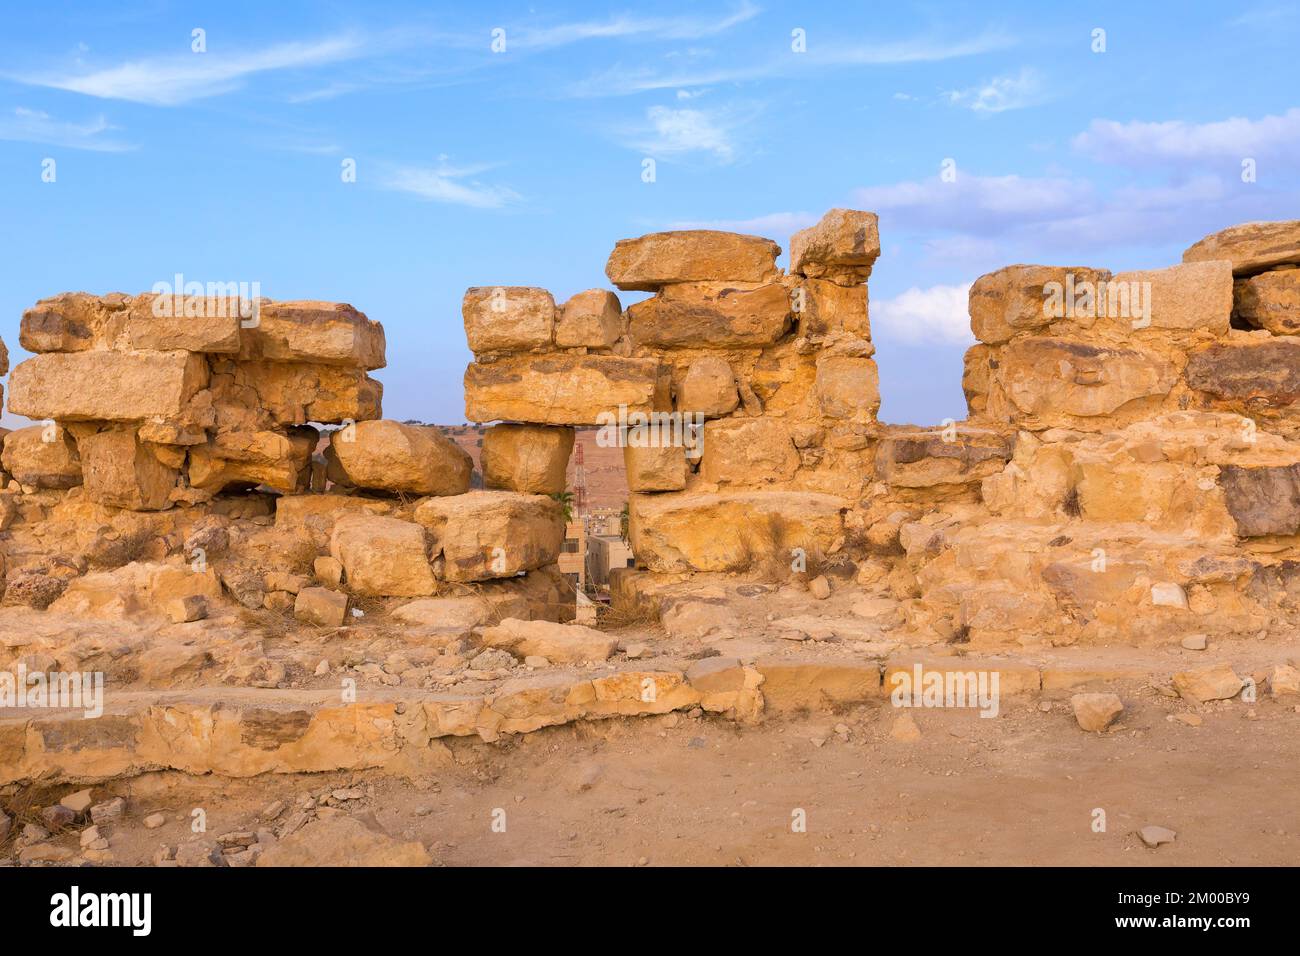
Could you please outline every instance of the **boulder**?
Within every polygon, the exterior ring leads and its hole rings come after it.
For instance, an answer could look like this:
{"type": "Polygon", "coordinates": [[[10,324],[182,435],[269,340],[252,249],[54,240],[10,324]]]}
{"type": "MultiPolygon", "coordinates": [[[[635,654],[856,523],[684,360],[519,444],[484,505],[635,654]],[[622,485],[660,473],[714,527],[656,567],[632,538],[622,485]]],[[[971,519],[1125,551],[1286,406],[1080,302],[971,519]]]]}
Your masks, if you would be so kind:
{"type": "MultiPolygon", "coordinates": [[[[1117,288],[1122,292],[1131,292],[1137,286],[1144,290],[1140,293],[1143,304],[1149,308],[1150,328],[1180,331],[1204,330],[1215,336],[1222,336],[1228,332],[1234,301],[1232,270],[1227,262],[1215,260],[1189,263],[1162,269],[1117,273],[1107,283],[1107,295],[1117,288]]],[[[1144,318],[1136,315],[1135,300],[1131,297],[1126,315],[1112,316],[1112,320],[1125,323],[1134,328],[1144,318]]]]}
{"type": "Polygon", "coordinates": [[[318,439],[318,432],[311,425],[287,429],[287,434],[274,431],[220,433],[205,444],[191,447],[189,451],[189,481],[192,487],[215,493],[230,487],[263,485],[283,493],[306,490],[312,452],[318,439]]]}
{"type": "Polygon", "coordinates": [[[631,492],[679,491],[685,489],[689,467],[684,447],[671,445],[655,447],[624,445],[623,453],[626,479],[631,492]]]}
{"type": "Polygon", "coordinates": [[[171,492],[176,486],[181,471],[160,460],[152,445],[139,440],[136,428],[128,425],[109,428],[82,437],[77,441],[87,498],[100,504],[139,511],[154,511],[164,509],[171,504],[171,492]]]}
{"type": "Polygon", "coordinates": [[[1071,704],[1075,718],[1080,728],[1086,731],[1099,733],[1105,731],[1123,711],[1124,707],[1119,697],[1112,693],[1082,693],[1071,696],[1071,704]]]}
{"type": "Polygon", "coordinates": [[[872,423],[880,406],[879,376],[875,361],[870,358],[835,355],[824,355],[817,360],[814,393],[821,413],[826,417],[860,423],[872,423]]]}
{"type": "Polygon", "coordinates": [[[489,363],[471,363],[467,368],[464,381],[467,420],[479,422],[508,421],[563,425],[601,425],[603,416],[617,417],[621,405],[629,412],[647,412],[656,408],[667,409],[666,387],[660,383],[660,367],[657,360],[563,353],[554,355],[509,357],[489,363]]]}
{"type": "Polygon", "coordinates": [[[1292,336],[1300,334],[1300,267],[1266,272],[1253,276],[1236,280],[1234,290],[1234,313],[1240,321],[1255,327],[1264,329],[1276,335],[1292,336]]]}
{"type": "Polygon", "coordinates": [[[817,224],[796,232],[790,237],[790,273],[803,276],[828,279],[847,286],[865,283],[880,252],[877,215],[870,212],[838,208],[828,211],[817,224]]]}
{"type": "Polygon", "coordinates": [[[594,349],[609,349],[622,337],[625,330],[625,323],[621,304],[616,294],[605,289],[590,289],[573,295],[561,308],[555,325],[555,345],[562,348],[584,347],[594,349]]]}
{"type": "Polygon", "coordinates": [[[304,587],[298,591],[294,604],[293,612],[295,619],[301,622],[326,627],[340,627],[346,622],[350,599],[346,593],[322,587],[304,587]]]}
{"type": "Polygon", "coordinates": [[[1053,315],[1055,303],[1050,292],[1055,291],[1061,294],[1089,283],[1092,287],[1111,278],[1109,271],[1080,267],[1063,267],[1019,264],[1006,267],[978,278],[969,291],[969,308],[972,332],[979,341],[989,344],[1004,343],[1019,333],[1043,328],[1066,317],[1053,315]]]}
{"type": "Polygon", "coordinates": [[[1285,264],[1300,264],[1300,220],[1253,222],[1236,225],[1206,237],[1189,247],[1183,254],[1183,261],[1229,260],[1235,276],[1248,276],[1285,264]]]}
{"type": "Polygon", "coordinates": [[[775,260],[781,249],[774,241],[754,236],[707,230],[687,230],[655,233],[618,241],[607,262],[606,274],[618,289],[633,291],[655,291],[671,283],[706,281],[741,282],[764,282],[776,276],[775,260]]]}
{"type": "Polygon", "coordinates": [[[462,304],[462,312],[467,341],[474,354],[526,351],[549,348],[554,338],[556,318],[556,306],[550,293],[539,287],[472,287],[466,291],[462,304]]]}
{"type": "Polygon", "coordinates": [[[490,427],[483,436],[481,463],[484,486],[490,489],[500,489],[524,493],[549,495],[562,493],[567,485],[566,473],[575,438],[573,428],[530,425],[504,424],[490,427]]]}
{"type": "Polygon", "coordinates": [[[127,312],[123,347],[136,350],[168,351],[177,350],[200,353],[233,354],[240,351],[241,309],[239,299],[217,299],[181,300],[184,305],[195,302],[196,307],[178,310],[170,307],[175,297],[146,294],[131,299],[127,312]]]}
{"type": "Polygon", "coordinates": [[[1218,482],[1224,496],[1224,502],[1236,525],[1238,534],[1244,537],[1272,535],[1292,535],[1300,533],[1300,464],[1250,467],[1233,465],[1220,466],[1218,482]]]}
{"type": "Polygon", "coordinates": [[[421,843],[400,841],[388,835],[370,814],[332,816],[315,820],[274,842],[258,858],[256,865],[260,867],[326,866],[347,867],[420,867],[432,865],[432,858],[421,843]]]}
{"type": "Polygon", "coordinates": [[[676,407],[679,412],[700,414],[706,417],[721,417],[729,414],[737,408],[739,401],[735,378],[730,364],[723,358],[716,356],[704,356],[692,361],[676,387],[676,407]]]}
{"type": "Polygon", "coordinates": [[[371,420],[347,426],[332,433],[327,455],[327,474],[330,480],[340,485],[420,495],[461,495],[469,489],[473,465],[470,455],[435,426],[416,426],[389,420],[371,420]]]}
{"type": "Polygon", "coordinates": [[[437,584],[427,556],[424,529],[418,524],[389,517],[353,514],[340,517],[335,524],[330,543],[330,554],[343,565],[348,588],[352,594],[364,596],[425,596],[435,593],[437,584]]]}
{"type": "Polygon", "coordinates": [[[257,431],[287,425],[308,423],[339,424],[382,418],[382,385],[359,368],[330,364],[312,364],[277,361],[234,361],[224,357],[212,357],[212,402],[218,426],[224,430],[257,431]]]}
{"type": "Polygon", "coordinates": [[[241,359],[345,366],[356,369],[374,370],[385,366],[385,335],[381,324],[371,320],[348,304],[308,300],[275,302],[264,299],[260,304],[255,318],[248,321],[242,331],[241,359]]]}
{"type": "Polygon", "coordinates": [[[1245,683],[1237,676],[1229,664],[1221,663],[1174,674],[1172,680],[1173,687],[1181,697],[1198,703],[1235,697],[1241,690],[1245,683]]]}
{"type": "Polygon", "coordinates": [[[84,477],[77,443],[65,429],[54,424],[28,426],[5,434],[0,459],[4,470],[23,485],[39,488],[66,489],[80,485],[84,477]]]}
{"type": "Polygon", "coordinates": [[[835,333],[847,333],[869,341],[871,336],[868,309],[868,290],[865,284],[843,285],[827,279],[806,278],[795,287],[792,297],[801,335],[820,339],[835,333]]]}
{"type": "Polygon", "coordinates": [[[508,619],[495,626],[482,629],[479,633],[484,646],[505,649],[521,659],[528,656],[544,657],[552,663],[581,663],[589,661],[603,661],[609,658],[617,648],[619,638],[583,625],[508,619]]]}
{"type": "Polygon", "coordinates": [[[1300,337],[1253,338],[1218,342],[1190,353],[1185,373],[1188,386],[1219,399],[1230,401],[1244,401],[1254,399],[1269,399],[1268,405],[1285,405],[1300,399],[1300,337]]]}
{"type": "Polygon", "coordinates": [[[431,558],[442,561],[440,576],[446,581],[463,582],[512,577],[519,573],[554,563],[560,551],[565,531],[562,507],[557,500],[544,496],[502,491],[472,491],[467,494],[448,498],[427,498],[417,506],[414,517],[429,533],[431,558]]]}
{"type": "Polygon", "coordinates": [[[62,294],[41,300],[33,307],[24,311],[20,324],[19,343],[25,349],[32,353],[85,351],[98,343],[107,343],[119,336],[126,323],[131,298],[119,293],[104,297],[79,292],[62,294]]]}

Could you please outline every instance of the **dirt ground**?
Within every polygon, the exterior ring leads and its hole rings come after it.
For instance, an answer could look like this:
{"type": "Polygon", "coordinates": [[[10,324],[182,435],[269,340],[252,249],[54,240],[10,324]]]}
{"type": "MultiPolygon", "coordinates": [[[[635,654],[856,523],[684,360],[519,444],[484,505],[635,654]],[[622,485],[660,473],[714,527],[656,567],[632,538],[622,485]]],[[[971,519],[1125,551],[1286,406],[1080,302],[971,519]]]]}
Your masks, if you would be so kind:
{"type": "Polygon", "coordinates": [[[890,736],[898,713],[884,701],[830,716],[771,718],[757,726],[673,713],[657,718],[589,722],[554,728],[492,744],[456,739],[442,754],[442,767],[416,780],[375,772],[263,777],[239,781],[165,773],[112,782],[96,791],[128,797],[129,816],[111,831],[115,865],[149,865],[160,846],[189,840],[191,812],[203,807],[209,839],[225,832],[267,828],[259,814],[276,799],[296,808],[304,798],[351,786],[363,794],[342,804],[342,812],[371,812],[395,839],[421,841],[438,864],[452,866],[685,865],[1294,865],[1300,861],[1300,715],[1293,699],[1204,705],[1200,727],[1169,719],[1175,709],[1145,687],[1122,690],[1128,708],[1109,734],[1085,734],[1076,726],[1067,701],[1054,701],[1045,712],[1036,698],[1010,703],[996,719],[981,719],[974,711],[912,710],[921,738],[907,743],[890,736]],[[1176,842],[1148,850],[1134,832],[1151,823],[1176,830],[1176,842]],[[168,817],[164,826],[147,831],[142,817],[161,810],[168,817]],[[1105,812],[1105,832],[1094,832],[1097,809],[1105,812]]]}

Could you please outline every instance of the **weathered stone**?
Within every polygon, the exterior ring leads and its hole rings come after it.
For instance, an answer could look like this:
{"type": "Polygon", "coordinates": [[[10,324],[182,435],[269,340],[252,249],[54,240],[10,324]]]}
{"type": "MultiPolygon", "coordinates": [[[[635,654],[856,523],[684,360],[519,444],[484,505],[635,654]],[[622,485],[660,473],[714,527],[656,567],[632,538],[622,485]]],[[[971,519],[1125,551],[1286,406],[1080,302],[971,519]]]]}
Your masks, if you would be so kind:
{"type": "Polygon", "coordinates": [[[330,543],[330,554],[343,565],[348,587],[352,594],[366,596],[422,596],[436,593],[436,582],[427,555],[424,529],[418,524],[394,518],[364,515],[345,515],[336,521],[330,543]]]}
{"type": "Polygon", "coordinates": [[[467,368],[464,380],[467,419],[475,422],[508,421],[566,425],[602,425],[602,415],[617,417],[621,405],[631,412],[646,412],[668,404],[660,383],[659,363],[655,360],[596,355],[555,354],[535,357],[518,356],[487,363],[471,363],[467,368]]]}
{"type": "Polygon", "coordinates": [[[1236,281],[1234,291],[1235,314],[1241,321],[1278,335],[1292,336],[1300,334],[1300,267],[1266,272],[1236,281]]]}
{"type": "Polygon", "coordinates": [[[715,356],[704,356],[692,362],[676,387],[676,407],[679,412],[700,414],[710,418],[728,415],[740,404],[735,379],[731,366],[725,359],[715,356]]]}
{"type": "Polygon", "coordinates": [[[1268,679],[1270,694],[1274,697],[1289,695],[1300,695],[1300,671],[1297,667],[1286,664],[1279,664],[1274,667],[1268,679]]]}
{"type": "Polygon", "coordinates": [[[821,412],[825,417],[861,423],[873,422],[880,403],[878,370],[874,359],[832,355],[826,355],[817,360],[814,392],[821,412]]]}
{"type": "Polygon", "coordinates": [[[1143,328],[1149,318],[1150,328],[1184,331],[1205,330],[1218,337],[1227,332],[1233,308],[1233,279],[1229,263],[1218,260],[1183,264],[1163,269],[1118,273],[1106,283],[1107,310],[1112,319],[1126,323],[1133,329],[1143,328]],[[1126,304],[1122,299],[1125,295],[1130,299],[1126,304]],[[1144,309],[1136,308],[1139,300],[1144,309]]]}
{"type": "Polygon", "coordinates": [[[1085,419],[1113,415],[1125,406],[1143,399],[1160,399],[1168,393],[1176,380],[1176,370],[1168,360],[1156,354],[1136,349],[1098,347],[1071,340],[1051,338],[1019,338],[1006,347],[998,360],[1000,382],[1015,411],[1033,417],[1034,427],[1069,426],[1076,417],[1085,419]]]}
{"type": "Polygon", "coordinates": [[[753,288],[732,288],[713,283],[691,283],[668,286],[657,295],[628,307],[629,337],[637,346],[723,348],[770,345],[779,340],[790,326],[792,319],[791,302],[785,287],[778,281],[753,288]]]}
{"type": "Polygon", "coordinates": [[[1067,267],[1032,265],[1012,265],[977,278],[969,291],[969,306],[972,332],[979,341],[989,344],[998,344],[1007,341],[1020,332],[1044,328],[1054,321],[1065,318],[1071,292],[1087,283],[1094,287],[1110,278],[1110,272],[1084,267],[1067,267]]]}
{"type": "Polygon", "coordinates": [[[107,345],[118,339],[127,322],[130,298],[119,293],[103,297],[79,292],[65,293],[39,301],[35,306],[25,311],[21,319],[19,341],[23,348],[34,353],[84,351],[99,343],[107,345]]]}
{"type": "Polygon", "coordinates": [[[701,477],[710,483],[753,485],[790,480],[799,467],[800,459],[786,424],[778,418],[722,418],[706,423],[703,432],[703,454],[700,466],[701,477]]]}
{"type": "Polygon", "coordinates": [[[1300,337],[1276,337],[1269,339],[1255,339],[1218,342],[1190,354],[1185,374],[1188,386],[1225,400],[1269,399],[1271,404],[1287,404],[1300,399],[1300,337]]]}
{"type": "Polygon", "coordinates": [[[192,487],[216,493],[231,487],[264,485],[280,492],[289,493],[306,489],[311,456],[318,437],[317,430],[309,425],[289,429],[287,434],[271,431],[221,433],[204,445],[192,447],[189,452],[189,480],[192,487]]]}
{"type": "Polygon", "coordinates": [[[441,576],[446,581],[480,581],[515,576],[518,572],[540,568],[555,562],[564,538],[563,510],[559,502],[551,497],[502,491],[474,491],[457,497],[425,499],[417,506],[414,517],[429,532],[431,557],[442,561],[441,576]]]}
{"type": "Polygon", "coordinates": [[[127,425],[110,428],[79,438],[78,446],[87,497],[98,503],[114,507],[143,511],[159,510],[169,506],[171,492],[176,486],[181,471],[161,461],[151,446],[139,440],[135,427],[127,425]]]}
{"type": "Polygon", "coordinates": [[[462,312],[469,347],[475,354],[528,351],[548,348],[553,342],[556,319],[556,305],[550,293],[539,287],[474,287],[467,290],[463,299],[462,312]]]}
{"type": "Polygon", "coordinates": [[[1271,535],[1291,535],[1300,533],[1300,464],[1293,465],[1249,467],[1227,464],[1220,468],[1218,483],[1224,494],[1224,502],[1237,527],[1237,533],[1244,537],[1271,535]]]}
{"type": "Polygon", "coordinates": [[[333,432],[327,454],[329,480],[339,484],[364,488],[424,495],[461,495],[469,489],[474,463],[467,452],[435,426],[416,426],[389,420],[357,422],[333,432]]]}
{"type": "Polygon", "coordinates": [[[865,283],[880,252],[877,215],[870,212],[837,208],[826,213],[816,225],[796,232],[791,236],[790,251],[791,273],[804,276],[828,278],[845,285],[865,283]]]}
{"type": "Polygon", "coordinates": [[[1183,253],[1183,262],[1226,259],[1231,262],[1234,274],[1238,276],[1252,275],[1283,264],[1300,264],[1300,220],[1243,223],[1207,236],[1190,247],[1183,253]]]}
{"type": "Polygon", "coordinates": [[[388,835],[371,815],[335,816],[318,819],[276,841],[262,853],[256,864],[260,867],[323,866],[356,867],[418,867],[431,865],[432,860],[424,846],[416,841],[402,842],[388,835]]]}
{"type": "Polygon", "coordinates": [[[155,417],[179,417],[190,398],[208,383],[208,367],[202,355],[181,351],[157,352],[89,352],[39,354],[19,364],[10,375],[9,411],[35,419],[129,421],[155,417]]]}
{"type": "Polygon", "coordinates": [[[208,610],[208,603],[204,596],[197,594],[193,594],[175,598],[167,603],[166,612],[173,623],[188,623],[201,620],[207,616],[208,610]]]}
{"type": "Polygon", "coordinates": [[[1236,696],[1242,688],[1244,682],[1234,672],[1231,666],[1225,663],[1220,663],[1173,674],[1172,683],[1179,696],[1200,703],[1212,700],[1229,699],[1236,696]]]}
{"type": "Polygon", "coordinates": [[[679,491],[685,488],[689,468],[685,447],[678,445],[648,446],[628,444],[624,446],[623,454],[626,477],[629,489],[634,492],[679,491]]]}
{"type": "Polygon", "coordinates": [[[1012,456],[1014,438],[1009,434],[967,427],[959,428],[946,429],[897,431],[890,433],[878,444],[875,459],[877,477],[895,487],[910,488],[925,488],[976,482],[1001,471],[1012,456]]]}
{"type": "Polygon", "coordinates": [[[322,587],[304,587],[298,591],[294,604],[293,611],[295,619],[302,622],[325,627],[341,627],[346,620],[349,607],[349,598],[347,594],[322,587]]]}
{"type": "Polygon", "coordinates": [[[359,368],[330,364],[313,364],[279,361],[232,361],[224,357],[212,357],[212,400],[219,427],[228,430],[255,431],[286,425],[309,423],[338,424],[382,418],[382,385],[359,368]]]}
{"type": "Polygon", "coordinates": [[[778,561],[788,569],[792,549],[799,548],[811,558],[838,552],[844,542],[842,513],[849,503],[840,497],[819,493],[771,491],[736,491],[713,494],[634,494],[630,501],[632,546],[640,562],[654,571],[752,571],[758,561],[778,561]]]}
{"type": "Polygon", "coordinates": [[[1155,848],[1161,845],[1174,842],[1177,835],[1174,830],[1160,826],[1146,826],[1141,828],[1138,835],[1144,844],[1150,848],[1155,848]]]}
{"type": "Polygon", "coordinates": [[[188,299],[182,297],[179,312],[174,307],[176,297],[145,294],[133,298],[128,307],[123,347],[131,349],[161,351],[179,350],[201,353],[238,353],[240,348],[240,329],[241,317],[239,301],[218,298],[188,299]]]}
{"type": "Polygon", "coordinates": [[[1123,711],[1124,707],[1119,697],[1112,693],[1082,693],[1071,696],[1071,704],[1075,718],[1080,728],[1086,731],[1099,733],[1105,731],[1123,711]]]}
{"type": "Polygon", "coordinates": [[[582,347],[596,349],[609,349],[624,335],[625,327],[621,303],[615,293],[602,289],[590,289],[573,295],[561,308],[555,325],[555,345],[562,348],[582,347]]]}
{"type": "Polygon", "coordinates": [[[65,429],[52,423],[47,425],[36,425],[14,430],[4,436],[0,460],[5,470],[23,485],[39,488],[65,489],[81,485],[83,478],[82,465],[76,442],[65,429]]]}
{"type": "Polygon", "coordinates": [[[830,280],[806,278],[797,285],[792,293],[793,306],[801,335],[822,338],[837,333],[848,333],[865,340],[871,337],[868,309],[868,290],[865,284],[845,286],[830,280]]]}
{"type": "Polygon", "coordinates": [[[566,473],[575,438],[573,428],[527,425],[501,424],[490,428],[484,433],[481,458],[484,487],[492,489],[501,489],[523,493],[552,495],[562,493],[567,485],[566,473]]]}
{"type": "Polygon", "coordinates": [[[754,236],[707,230],[688,230],[656,233],[618,241],[606,264],[606,274],[618,289],[654,292],[666,284],[699,281],[763,282],[776,276],[775,260],[781,249],[774,241],[754,236]]]}
{"type": "Polygon", "coordinates": [[[343,366],[369,370],[381,368],[385,366],[385,335],[381,324],[371,320],[348,304],[307,300],[274,302],[264,299],[259,305],[256,317],[247,321],[242,331],[241,359],[343,366]]]}
{"type": "Polygon", "coordinates": [[[505,649],[521,659],[527,656],[541,656],[553,663],[580,663],[588,661],[605,661],[617,650],[618,638],[583,625],[507,619],[495,626],[482,629],[480,636],[484,646],[505,649]]]}

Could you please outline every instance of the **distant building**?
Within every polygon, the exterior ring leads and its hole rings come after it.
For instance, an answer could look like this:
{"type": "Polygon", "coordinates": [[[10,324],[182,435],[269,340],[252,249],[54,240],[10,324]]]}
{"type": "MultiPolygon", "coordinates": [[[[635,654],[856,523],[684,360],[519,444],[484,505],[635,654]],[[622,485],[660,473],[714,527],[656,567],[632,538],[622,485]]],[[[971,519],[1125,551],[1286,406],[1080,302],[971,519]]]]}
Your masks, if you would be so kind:
{"type": "Polygon", "coordinates": [[[632,567],[634,563],[633,553],[629,545],[618,533],[613,534],[594,534],[586,536],[586,582],[589,587],[595,589],[607,589],[609,585],[609,572],[614,569],[632,567]]]}

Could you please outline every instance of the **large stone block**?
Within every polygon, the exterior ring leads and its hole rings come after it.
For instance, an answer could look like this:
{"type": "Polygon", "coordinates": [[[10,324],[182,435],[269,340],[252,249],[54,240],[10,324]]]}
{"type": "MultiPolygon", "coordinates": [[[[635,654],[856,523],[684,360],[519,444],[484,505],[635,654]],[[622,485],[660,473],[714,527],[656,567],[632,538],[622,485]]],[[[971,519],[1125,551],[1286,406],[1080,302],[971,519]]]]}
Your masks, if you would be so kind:
{"type": "Polygon", "coordinates": [[[418,524],[389,517],[353,514],[341,516],[335,524],[330,544],[330,554],[343,565],[347,587],[352,594],[364,596],[396,596],[417,597],[435,594],[437,584],[427,554],[424,529],[418,524]]]}
{"type": "Polygon", "coordinates": [[[474,354],[527,351],[548,348],[553,342],[557,308],[551,294],[545,289],[529,287],[472,287],[466,291],[462,304],[463,321],[469,347],[474,354]]]}
{"type": "Polygon", "coordinates": [[[1002,470],[1013,455],[1014,435],[966,427],[953,429],[894,431],[880,442],[876,451],[876,476],[893,487],[922,488],[977,482],[1002,470]]]}
{"type": "Polygon", "coordinates": [[[467,419],[475,422],[504,421],[565,425],[600,425],[602,414],[617,415],[620,405],[631,411],[647,412],[668,405],[665,384],[661,382],[658,361],[599,355],[556,354],[507,358],[488,363],[471,363],[467,368],[464,380],[467,419]]]}
{"type": "Polygon", "coordinates": [[[503,424],[488,429],[484,434],[481,455],[482,474],[486,488],[545,495],[559,494],[565,490],[567,465],[572,452],[575,437],[573,428],[562,427],[503,424]]]}
{"type": "Polygon", "coordinates": [[[1183,261],[1226,260],[1231,262],[1234,275],[1247,276],[1284,264],[1300,264],[1300,220],[1256,222],[1240,224],[1207,236],[1190,247],[1183,253],[1183,261]]]}
{"type": "Polygon", "coordinates": [[[836,332],[845,332],[866,340],[871,338],[868,303],[868,292],[866,284],[842,285],[829,280],[805,278],[794,287],[792,297],[801,336],[821,338],[836,332]]]}
{"type": "Polygon", "coordinates": [[[369,370],[381,368],[385,366],[385,335],[381,324],[368,318],[349,304],[308,300],[275,302],[263,299],[256,315],[242,331],[241,359],[250,360],[336,365],[369,370]]]}
{"type": "MultiPolygon", "coordinates": [[[[1044,328],[1055,321],[1066,318],[1074,306],[1074,290],[1089,284],[1094,288],[1111,277],[1111,272],[1083,267],[1064,267],[1019,264],[1006,267],[978,278],[969,291],[969,308],[972,332],[979,341],[989,344],[1006,342],[1020,332],[1044,328]]],[[[1092,321],[1085,317],[1086,325],[1092,321]]]]}
{"type": "Polygon", "coordinates": [[[539,568],[555,562],[564,539],[563,511],[559,502],[549,497],[501,491],[475,491],[461,496],[425,499],[417,506],[414,517],[430,534],[430,554],[435,561],[441,559],[441,577],[448,581],[481,581],[515,576],[518,572],[539,568]]]}
{"type": "Polygon", "coordinates": [[[20,324],[19,343],[25,349],[33,353],[82,351],[89,349],[98,342],[106,342],[114,340],[126,325],[131,298],[119,293],[104,297],[79,292],[62,294],[41,300],[23,313],[20,324]]]}
{"type": "Polygon", "coordinates": [[[817,360],[814,391],[821,413],[827,417],[859,423],[874,422],[880,404],[879,377],[875,361],[870,358],[836,355],[825,355],[817,360]]]}
{"type": "Polygon", "coordinates": [[[188,401],[208,383],[208,365],[201,355],[183,351],[153,352],[88,351],[84,352],[39,354],[19,364],[10,375],[9,411],[35,419],[129,421],[153,417],[166,418],[179,417],[188,401]]]}
{"type": "Polygon", "coordinates": [[[803,276],[826,278],[844,285],[865,283],[880,252],[877,215],[870,212],[837,208],[826,213],[816,225],[792,234],[790,251],[791,273],[803,276]]]}
{"type": "Polygon", "coordinates": [[[1149,318],[1150,328],[1180,331],[1205,330],[1218,337],[1228,332],[1233,306],[1233,281],[1231,269],[1227,262],[1215,260],[1183,264],[1163,269],[1117,273],[1106,284],[1108,313],[1113,314],[1110,299],[1118,296],[1113,290],[1133,292],[1135,285],[1150,315],[1135,315],[1134,296],[1130,295],[1127,310],[1120,308],[1118,319],[1137,329],[1149,318]]]}
{"type": "Polygon", "coordinates": [[[676,388],[676,407],[679,412],[700,414],[709,417],[719,417],[729,414],[737,408],[739,399],[734,373],[729,363],[720,356],[703,356],[691,362],[676,388]]]}
{"type": "Polygon", "coordinates": [[[560,348],[583,347],[598,349],[611,348],[625,332],[625,322],[621,304],[615,293],[602,289],[591,289],[575,294],[565,303],[559,313],[555,329],[555,344],[560,348]]]}
{"type": "Polygon", "coordinates": [[[1017,421],[1021,415],[1033,416],[1036,425],[1047,427],[1071,425],[1071,418],[1094,418],[1112,415],[1129,403],[1144,399],[1158,399],[1168,394],[1177,380],[1177,372],[1170,361],[1157,354],[1137,349],[1099,347],[1072,340],[1053,338],[1019,338],[1006,347],[998,360],[998,378],[1013,409],[1012,418],[1017,421]]]}
{"type": "Polygon", "coordinates": [[[684,446],[665,445],[654,447],[628,444],[624,446],[624,457],[625,473],[629,489],[634,492],[679,491],[685,489],[689,468],[684,446]]]}
{"type": "Polygon", "coordinates": [[[183,298],[145,294],[130,299],[124,335],[120,337],[125,347],[138,350],[179,350],[202,353],[238,353],[240,349],[241,306],[238,299],[183,298]]]}
{"type": "Polygon", "coordinates": [[[155,511],[168,507],[172,490],[176,487],[181,470],[164,463],[155,453],[154,447],[139,440],[136,428],[132,426],[118,426],[80,437],[77,444],[80,453],[86,494],[89,499],[103,505],[139,511],[155,511]]]}
{"type": "Polygon", "coordinates": [[[289,362],[236,361],[213,359],[211,388],[219,426],[230,430],[258,430],[277,426],[308,423],[337,424],[382,418],[382,384],[368,376],[364,370],[337,365],[319,365],[289,362]]]}
{"type": "Polygon", "coordinates": [[[800,458],[786,424],[779,419],[760,417],[719,419],[706,423],[703,432],[703,455],[700,466],[700,476],[709,483],[753,485],[791,480],[800,465],[800,458]]]}
{"type": "Polygon", "coordinates": [[[309,426],[289,429],[287,433],[268,431],[221,433],[204,444],[191,447],[189,451],[189,482],[194,487],[214,494],[232,486],[251,486],[264,485],[285,494],[306,490],[312,453],[318,438],[317,430],[309,426]]]}
{"type": "Polygon", "coordinates": [[[76,442],[66,430],[54,424],[30,426],[12,431],[3,436],[3,450],[0,454],[0,462],[6,472],[23,485],[36,488],[67,489],[81,484],[83,479],[82,465],[76,442]]]}
{"type": "Polygon", "coordinates": [[[1264,398],[1277,406],[1300,400],[1300,337],[1244,337],[1236,340],[1217,343],[1191,353],[1185,372],[1188,386],[1224,400],[1234,401],[1264,398]]]}
{"type": "Polygon", "coordinates": [[[1300,333],[1300,267],[1266,272],[1236,281],[1234,293],[1236,317],[1250,325],[1264,329],[1276,335],[1295,335],[1300,333]]]}
{"type": "Polygon", "coordinates": [[[836,496],[818,493],[750,490],[698,495],[689,493],[633,495],[630,503],[632,548],[640,564],[653,571],[754,572],[768,566],[790,567],[800,550],[810,559],[837,552],[843,545],[843,514],[850,502],[836,496]]]}
{"type": "Polygon", "coordinates": [[[1300,464],[1293,465],[1249,467],[1226,465],[1220,469],[1219,484],[1223,491],[1225,504],[1236,524],[1238,534],[1245,537],[1272,535],[1294,535],[1300,532],[1300,464]]]}
{"type": "Polygon", "coordinates": [[[362,421],[332,433],[327,455],[329,479],[342,485],[421,495],[461,495],[469,489],[473,463],[469,454],[434,426],[413,426],[389,420],[362,421]]]}
{"type": "Polygon", "coordinates": [[[792,322],[792,307],[788,292],[780,282],[773,282],[750,289],[731,288],[717,283],[691,283],[669,286],[655,296],[629,307],[629,336],[636,346],[722,348],[763,346],[773,344],[785,334],[792,322]]]}
{"type": "Polygon", "coordinates": [[[708,230],[689,230],[655,233],[632,239],[618,240],[606,266],[606,275],[621,290],[655,291],[667,284],[702,281],[743,282],[764,282],[776,276],[775,260],[781,249],[775,242],[760,237],[708,230]]]}

